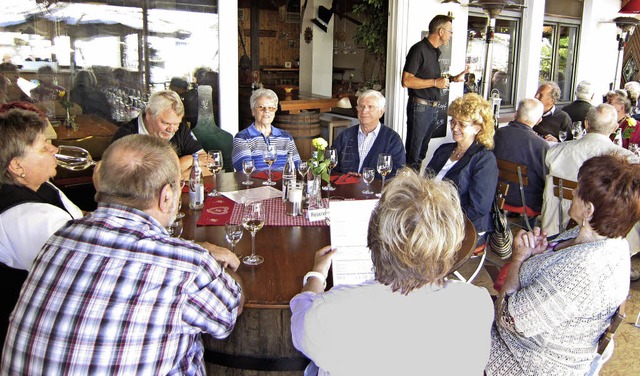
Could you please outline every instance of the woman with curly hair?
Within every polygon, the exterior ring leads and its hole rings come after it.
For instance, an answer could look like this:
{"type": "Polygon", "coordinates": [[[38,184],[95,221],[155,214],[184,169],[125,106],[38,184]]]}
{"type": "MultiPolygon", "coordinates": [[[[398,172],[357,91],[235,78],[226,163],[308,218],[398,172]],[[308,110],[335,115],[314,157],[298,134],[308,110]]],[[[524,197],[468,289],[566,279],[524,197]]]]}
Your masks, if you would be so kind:
{"type": "Polygon", "coordinates": [[[478,244],[483,244],[485,240],[485,233],[491,230],[491,210],[498,178],[498,170],[495,157],[491,150],[493,149],[494,123],[491,104],[476,93],[468,93],[452,102],[447,113],[451,116],[450,125],[454,142],[441,145],[435,152],[427,167],[427,171],[435,176],[437,180],[447,179],[453,182],[457,187],[463,211],[473,223],[478,234],[478,244]]]}

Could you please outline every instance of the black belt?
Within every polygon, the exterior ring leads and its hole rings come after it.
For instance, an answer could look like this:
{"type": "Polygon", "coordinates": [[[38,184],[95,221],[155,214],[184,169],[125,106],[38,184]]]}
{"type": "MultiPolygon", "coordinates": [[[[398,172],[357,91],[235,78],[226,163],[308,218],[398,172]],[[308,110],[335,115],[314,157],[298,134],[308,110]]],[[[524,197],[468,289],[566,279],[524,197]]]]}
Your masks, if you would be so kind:
{"type": "Polygon", "coordinates": [[[411,96],[410,99],[413,103],[421,104],[432,107],[437,107],[439,103],[439,101],[431,100],[427,100],[420,98],[411,96]]]}

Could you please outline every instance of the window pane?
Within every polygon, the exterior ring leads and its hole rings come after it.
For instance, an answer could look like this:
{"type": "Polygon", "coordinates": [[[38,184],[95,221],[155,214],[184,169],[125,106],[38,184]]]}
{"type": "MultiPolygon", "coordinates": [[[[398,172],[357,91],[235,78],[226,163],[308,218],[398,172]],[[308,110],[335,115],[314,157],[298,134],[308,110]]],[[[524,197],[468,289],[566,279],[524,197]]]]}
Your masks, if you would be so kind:
{"type": "Polygon", "coordinates": [[[554,47],[553,44],[555,32],[555,26],[545,24],[543,28],[542,40],[541,57],[539,80],[541,82],[543,82],[551,80],[552,74],[552,60],[554,47]]]}
{"type": "MultiPolygon", "coordinates": [[[[204,67],[215,72],[219,71],[217,1],[197,2],[186,0],[171,0],[149,3],[149,8],[130,6],[107,5],[102,2],[89,2],[78,0],[53,2],[46,6],[38,0],[20,0],[4,7],[0,17],[0,54],[19,68],[22,93],[34,102],[61,102],[57,94],[63,92],[86,113],[93,113],[118,123],[129,121],[139,114],[151,92],[168,88],[172,77],[183,78],[183,88],[194,82],[193,75],[196,68],[204,67]],[[100,98],[100,109],[85,103],[86,98],[100,98]],[[53,72],[42,74],[38,72],[44,66],[52,68],[53,72]],[[32,95],[32,89],[39,87],[40,95],[32,95]]],[[[108,3],[139,4],[144,2],[113,2],[108,3]]],[[[53,116],[60,117],[57,109],[53,116]]]]}
{"type": "Polygon", "coordinates": [[[561,101],[570,101],[573,88],[572,84],[576,60],[577,42],[578,28],[574,26],[561,26],[559,28],[559,45],[557,51],[558,70],[555,78],[562,91],[561,101]]]}
{"type": "MultiPolygon", "coordinates": [[[[494,36],[492,43],[492,57],[491,62],[492,74],[490,78],[490,90],[497,89],[502,99],[502,105],[513,105],[514,101],[515,63],[514,65],[515,45],[517,40],[518,26],[518,21],[514,20],[497,19],[494,36]]],[[[479,93],[482,94],[481,81],[482,83],[485,66],[486,44],[486,18],[481,17],[469,16],[469,38],[467,46],[467,63],[470,65],[471,71],[475,76],[479,93]]]]}

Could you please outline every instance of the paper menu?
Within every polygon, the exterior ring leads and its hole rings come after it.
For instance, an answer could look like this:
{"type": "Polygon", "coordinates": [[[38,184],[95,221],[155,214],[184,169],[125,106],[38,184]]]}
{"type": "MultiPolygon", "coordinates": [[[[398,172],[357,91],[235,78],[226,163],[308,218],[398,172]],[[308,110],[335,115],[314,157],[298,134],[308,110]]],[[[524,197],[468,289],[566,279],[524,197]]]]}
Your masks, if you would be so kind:
{"type": "Polygon", "coordinates": [[[222,195],[228,198],[237,203],[247,205],[255,202],[277,197],[282,197],[282,192],[279,190],[271,186],[265,186],[261,187],[239,190],[237,191],[221,192],[222,195]]]}
{"type": "Polygon", "coordinates": [[[367,235],[370,216],[379,200],[330,201],[330,234],[332,247],[337,249],[332,261],[333,286],[345,284],[358,284],[374,278],[373,267],[369,248],[367,246],[367,235]]]}

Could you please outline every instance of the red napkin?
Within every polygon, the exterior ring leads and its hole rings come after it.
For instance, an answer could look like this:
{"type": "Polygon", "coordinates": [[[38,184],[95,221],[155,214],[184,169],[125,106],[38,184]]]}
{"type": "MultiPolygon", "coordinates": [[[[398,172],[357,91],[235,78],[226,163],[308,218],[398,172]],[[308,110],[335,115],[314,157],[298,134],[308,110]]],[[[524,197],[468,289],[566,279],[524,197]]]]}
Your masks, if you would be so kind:
{"type": "MultiPolygon", "coordinates": [[[[251,175],[252,178],[256,178],[266,180],[268,179],[268,171],[261,171],[251,175]]],[[[280,171],[272,171],[271,174],[271,180],[273,181],[277,181],[281,179],[282,179],[282,172],[280,171]]]]}
{"type": "MultiPolygon", "coordinates": [[[[213,188],[213,184],[205,184],[205,191],[206,193],[211,192],[212,188],[213,188]]],[[[182,188],[182,192],[184,193],[188,193],[189,191],[189,187],[188,183],[182,188]]]]}
{"type": "Polygon", "coordinates": [[[206,197],[203,209],[199,218],[196,224],[201,226],[212,225],[225,225],[231,218],[235,204],[233,201],[223,196],[219,196],[215,197],[206,197]]]}
{"type": "Polygon", "coordinates": [[[350,184],[355,184],[360,182],[360,178],[357,176],[345,174],[340,176],[335,180],[335,185],[350,184]]]}

